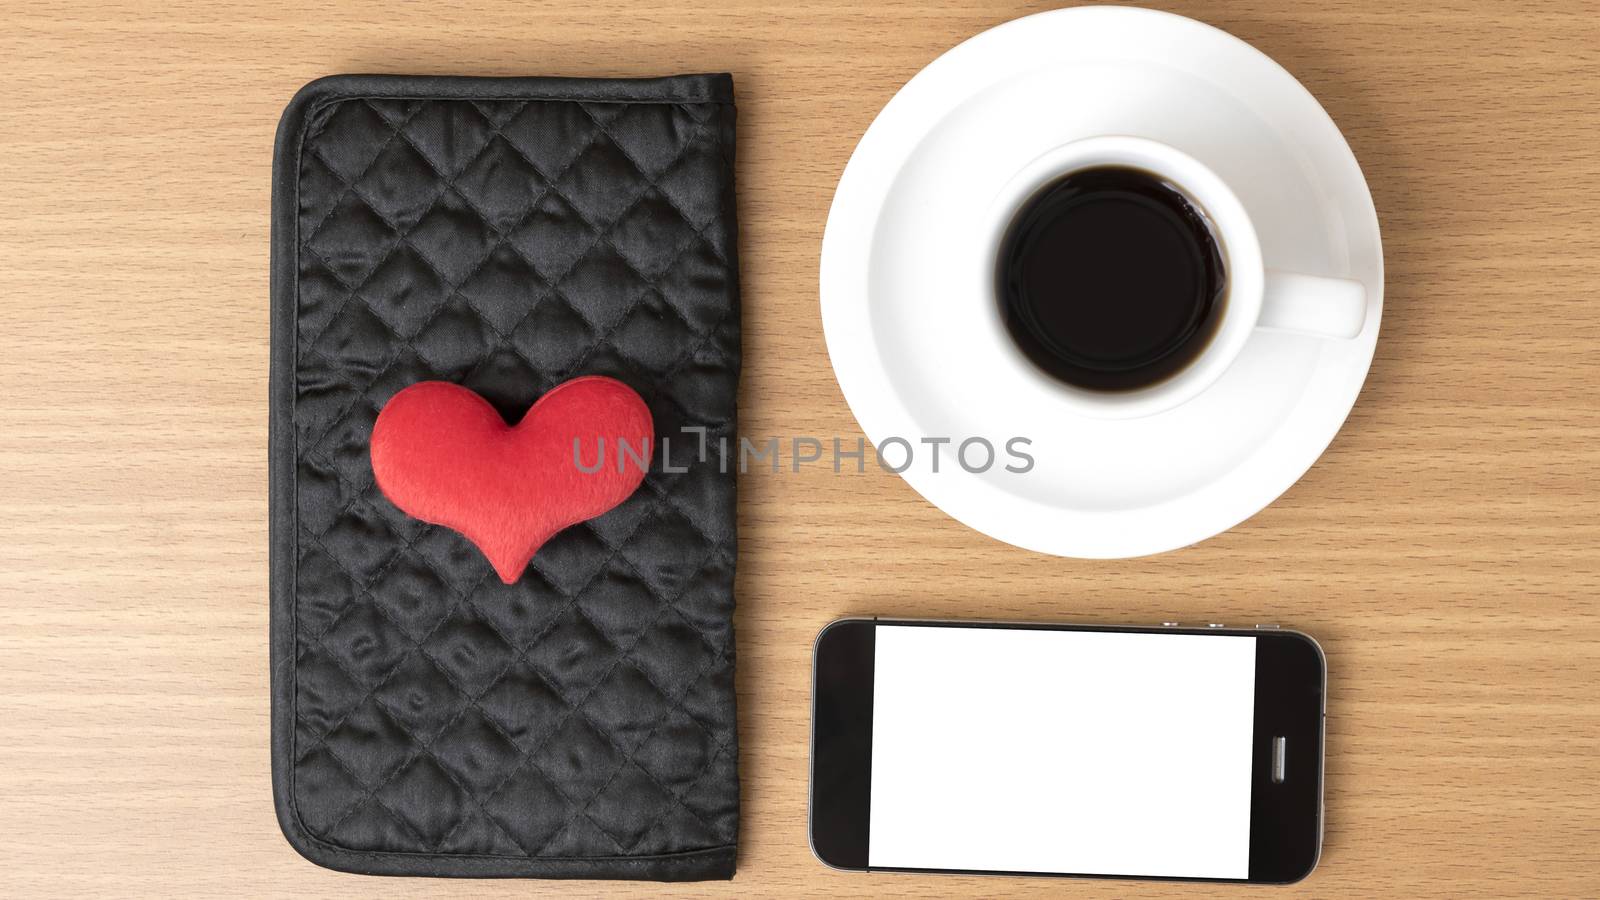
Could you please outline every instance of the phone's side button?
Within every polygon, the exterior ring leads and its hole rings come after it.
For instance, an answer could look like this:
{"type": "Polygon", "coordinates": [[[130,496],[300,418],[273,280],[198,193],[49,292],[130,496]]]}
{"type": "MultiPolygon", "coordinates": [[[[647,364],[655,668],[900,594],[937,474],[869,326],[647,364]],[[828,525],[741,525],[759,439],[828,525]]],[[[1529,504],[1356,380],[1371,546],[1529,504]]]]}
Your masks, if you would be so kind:
{"type": "Polygon", "coordinates": [[[1257,629],[1278,629],[1281,627],[1276,624],[1256,624],[1254,627],[1257,629]]]}

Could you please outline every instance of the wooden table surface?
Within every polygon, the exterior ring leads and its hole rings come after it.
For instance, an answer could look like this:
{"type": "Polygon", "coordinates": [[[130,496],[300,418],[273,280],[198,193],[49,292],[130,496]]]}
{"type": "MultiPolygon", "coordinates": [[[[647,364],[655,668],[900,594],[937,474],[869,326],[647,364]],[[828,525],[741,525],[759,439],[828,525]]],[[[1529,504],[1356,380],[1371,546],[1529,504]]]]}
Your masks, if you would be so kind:
{"type": "Polygon", "coordinates": [[[1342,433],[1310,473],[1267,510],[1220,537],[1159,557],[1102,563],[1051,558],[1005,546],[955,523],[887,473],[753,473],[741,479],[738,635],[744,826],[736,881],[692,886],[372,879],[324,871],[297,857],[277,831],[269,788],[266,492],[269,170],[277,115],[301,83],[331,72],[629,75],[727,69],[737,77],[746,361],[740,411],[747,434],[859,435],[828,366],[817,308],[818,247],[834,185],[859,136],[896,89],[937,54],[982,29],[1049,4],[988,2],[606,3],[81,2],[0,0],[0,202],[0,895],[242,895],[936,895],[1223,896],[1240,888],[1116,882],[843,875],[813,860],[805,836],[810,640],[830,618],[858,613],[1147,623],[1164,619],[1294,624],[1322,639],[1330,661],[1326,851],[1316,874],[1284,897],[1600,895],[1600,508],[1600,22],[1591,3],[1406,0],[1166,3],[1251,41],[1300,77],[1339,123],[1369,178],[1383,227],[1389,277],[1383,328],[1370,378],[1342,433]]]}

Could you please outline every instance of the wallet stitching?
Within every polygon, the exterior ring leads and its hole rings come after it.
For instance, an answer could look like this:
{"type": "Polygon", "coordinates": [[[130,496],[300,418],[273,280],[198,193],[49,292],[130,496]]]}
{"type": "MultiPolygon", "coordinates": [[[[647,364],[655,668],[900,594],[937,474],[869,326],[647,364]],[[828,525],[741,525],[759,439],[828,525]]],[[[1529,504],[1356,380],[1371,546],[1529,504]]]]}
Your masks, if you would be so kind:
{"type": "MultiPolygon", "coordinates": [[[[399,671],[410,658],[409,654],[404,655],[389,671],[385,673],[371,689],[367,690],[360,700],[343,716],[325,731],[321,736],[302,751],[297,748],[296,756],[302,758],[320,747],[327,747],[327,739],[365,704],[369,699],[379,706],[390,719],[414,741],[418,744],[419,752],[410,756],[375,787],[369,790],[363,784],[362,795],[330,825],[327,830],[333,832],[370,799],[380,804],[391,817],[402,820],[402,824],[415,834],[415,830],[397,814],[392,811],[377,795],[416,759],[418,755],[425,754],[431,757],[452,781],[457,780],[431,751],[431,747],[468,708],[476,708],[484,714],[484,720],[515,745],[515,741],[500,728],[499,724],[478,705],[478,699],[460,686],[437,660],[423,645],[426,641],[456,613],[460,611],[463,605],[473,605],[471,597],[488,578],[487,573],[466,594],[458,594],[455,601],[443,617],[419,640],[413,641],[410,636],[376,601],[371,604],[376,611],[397,628],[407,641],[411,643],[415,649],[429,660],[451,684],[454,689],[469,701],[468,703],[440,728],[438,733],[428,741],[422,741],[409,726],[395,716],[378,700],[376,696],[399,671]]],[[[519,660],[527,662],[539,676],[562,700],[570,708],[562,720],[562,726],[570,719],[572,714],[579,714],[617,749],[623,758],[606,782],[606,788],[623,769],[631,757],[628,753],[623,753],[613,737],[584,713],[582,707],[589,697],[603,684],[604,680],[627,655],[627,651],[621,651],[617,659],[594,683],[577,702],[568,701],[564,691],[535,663],[526,657],[526,651],[517,649],[515,644],[510,640],[490,621],[484,616],[484,624],[496,632],[497,636],[509,646],[513,648],[513,659],[493,678],[489,680],[491,686],[500,682],[515,666],[519,660]]],[[[487,794],[488,800],[493,800],[510,780],[521,771],[524,765],[532,765],[575,809],[568,818],[540,847],[547,846],[557,836],[574,822],[580,814],[587,818],[618,847],[619,851],[626,853],[626,848],[599,824],[587,815],[588,806],[592,804],[593,798],[580,808],[566,797],[565,793],[555,786],[556,782],[542,766],[532,756],[544,748],[559,730],[560,726],[552,728],[543,740],[534,748],[526,753],[518,750],[519,760],[517,766],[491,790],[487,794]]],[[[570,610],[583,617],[610,643],[610,638],[594,624],[577,604],[580,596],[620,553],[620,547],[627,542],[650,517],[648,513],[639,519],[634,528],[616,547],[606,544],[610,553],[607,558],[585,582],[578,590],[569,595],[562,591],[567,601],[561,611],[555,614],[541,631],[527,642],[530,646],[552,630],[563,615],[570,610]]],[[[336,566],[353,582],[359,584],[360,580],[344,566],[332,552],[328,550],[317,535],[307,530],[307,535],[322,548],[330,560],[336,566]]],[[[522,846],[514,837],[505,831],[498,819],[494,818],[471,791],[466,791],[484,814],[514,845],[522,846]]],[[[320,644],[333,627],[360,604],[354,603],[348,605],[322,633],[316,640],[308,642],[312,644],[320,644]]],[[[639,643],[654,625],[663,617],[666,610],[662,609],[646,628],[641,630],[639,636],[628,649],[630,650],[639,643]]],[[[672,700],[672,695],[663,688],[646,672],[640,669],[640,673],[668,700],[672,700]]],[[[385,565],[384,571],[408,549],[414,549],[414,540],[397,550],[385,565]]],[[[682,800],[664,786],[646,770],[635,763],[637,767],[658,784],[667,795],[683,805],[682,800]]],[[[361,681],[339,660],[330,654],[330,660],[355,682],[361,681]]],[[[416,559],[447,583],[447,579],[435,569],[432,563],[419,554],[416,559]]],[[[362,782],[332,752],[332,748],[328,747],[329,755],[345,769],[358,783],[362,782]]],[[[467,820],[463,819],[439,842],[441,846],[467,820]]],[[[670,492],[670,487],[656,498],[652,511],[659,506],[670,492]]],[[[688,682],[691,689],[704,674],[698,673],[688,682]]],[[[703,667],[708,671],[713,664],[722,661],[721,656],[713,656],[711,663],[703,667]]],[[[710,735],[718,747],[719,753],[727,748],[725,743],[716,741],[714,735],[710,735]]],[[[370,588],[363,587],[358,597],[362,596],[370,598],[371,593],[370,588]]],[[[671,706],[663,714],[660,721],[664,721],[667,714],[673,710],[671,706]]],[[[691,781],[691,788],[702,777],[703,773],[691,781]]],[[[595,798],[605,791],[603,787],[595,793],[595,798]]],[[[531,857],[537,857],[537,850],[527,854],[531,857]]],[[[706,824],[711,831],[715,831],[701,818],[702,824],[706,824]]],[[[646,583],[646,588],[654,593],[653,588],[646,583]]],[[[705,728],[696,720],[695,724],[703,729],[705,728]]],[[[375,575],[372,580],[377,581],[380,576],[375,575]]],[[[419,835],[423,843],[427,843],[426,839],[419,835]]],[[[651,823],[651,827],[657,824],[658,820],[651,823]]],[[[708,553],[706,558],[708,561],[712,554],[708,553]]],[[[691,814],[699,816],[690,810],[691,814]]],[[[419,532],[419,536],[426,531],[419,532]]],[[[689,715],[685,709],[685,716],[689,715]]],[[[555,588],[560,591],[559,585],[555,588]]],[[[713,754],[713,760],[717,754],[713,754]]]]}
{"type": "MultiPolygon", "coordinates": [[[[481,270],[501,247],[508,247],[531,267],[537,268],[515,244],[509,243],[509,237],[521,228],[547,196],[553,193],[563,201],[593,234],[587,246],[559,276],[545,281],[549,292],[560,295],[568,308],[585,320],[586,327],[597,333],[588,351],[568,368],[569,372],[576,370],[600,347],[607,344],[618,328],[627,322],[628,316],[624,315],[608,329],[600,330],[585,313],[570,302],[560,286],[587,254],[602,241],[606,242],[631,272],[647,285],[653,280],[637,268],[609,234],[610,227],[600,228],[587,218],[558,186],[559,181],[603,136],[611,141],[646,182],[647,188],[614,217],[619,222],[650,194],[648,187],[653,187],[725,267],[730,267],[729,263],[695,224],[624,149],[612,134],[602,126],[588,110],[582,110],[596,127],[596,131],[579,151],[555,175],[547,177],[534,161],[530,159],[485,115],[485,120],[492,132],[499,137],[546,181],[546,187],[521,218],[502,234],[471,201],[455,187],[454,180],[443,175],[431,159],[403,134],[403,129],[420,110],[414,110],[398,125],[393,125],[396,134],[384,142],[371,162],[353,178],[330,210],[310,233],[315,234],[344,200],[353,193],[398,236],[396,242],[357,284],[352,285],[336,272],[323,256],[313,248],[305,247],[350,294],[308,344],[308,351],[326,359],[325,355],[315,349],[315,344],[340,316],[351,301],[359,299],[376,320],[395,337],[400,345],[358,395],[335,417],[329,427],[312,440],[307,453],[314,453],[321,442],[355,405],[364,399],[365,391],[384,377],[408,346],[426,362],[411,340],[398,332],[372,310],[370,303],[361,292],[394,253],[402,246],[407,246],[442,280],[449,281],[427,255],[409,241],[410,234],[447,193],[454,191],[496,236],[496,241],[468,271],[459,283],[466,284],[481,270]],[[392,142],[395,135],[404,140],[446,185],[430,199],[428,206],[411,228],[401,229],[374,207],[355,187],[392,142]]],[[[648,376],[657,386],[673,375],[695,354],[708,345],[733,312],[732,304],[705,333],[697,329],[670,303],[663,303],[699,340],[661,374],[648,376]]],[[[506,343],[508,348],[530,366],[535,365],[508,338],[541,306],[543,302],[535,304],[504,332],[484,318],[483,323],[506,343]]],[[[670,270],[695,243],[692,237],[678,247],[663,269],[670,270]]],[[[419,335],[446,311],[442,304],[415,330],[419,335]]],[[[702,134],[706,121],[697,119],[697,126],[685,143],[685,147],[702,134]]],[[[492,144],[491,139],[462,168],[463,172],[472,166],[492,144]]],[[[662,175],[669,173],[686,158],[682,153],[664,169],[662,175]]],[[[343,179],[313,148],[312,155],[339,178],[343,179]]],[[[465,375],[468,379],[491,360],[486,358],[465,375]]],[[[681,411],[688,412],[674,398],[664,397],[681,411]]],[[[457,286],[451,296],[462,293],[457,286]]]]}
{"type": "MultiPolygon", "coordinates": [[[[584,709],[587,701],[622,662],[627,661],[668,701],[668,708],[663,711],[646,734],[637,744],[641,748],[646,744],[674,710],[679,711],[705,733],[716,746],[716,751],[709,755],[707,763],[689,782],[689,789],[693,789],[722,753],[727,751],[727,742],[717,740],[716,735],[691,715],[683,707],[683,700],[665,689],[631,656],[632,650],[636,648],[668,612],[675,610],[674,604],[682,595],[682,590],[669,601],[659,598],[662,607],[645,627],[640,630],[638,636],[625,648],[615,643],[597,627],[577,602],[587,585],[570,595],[568,607],[584,618],[618,650],[617,658],[597,677],[589,688],[576,703],[571,703],[568,715],[563,718],[562,726],[575,714],[579,715],[617,750],[621,759],[605,783],[583,806],[580,812],[586,815],[587,809],[624,770],[630,762],[648,777],[671,799],[697,819],[712,833],[716,832],[715,828],[687,804],[680,796],[665,785],[650,771],[633,760],[633,755],[623,750],[611,733],[592,719],[584,709]]],[[[698,669],[693,677],[687,680],[683,693],[686,697],[705,675],[717,665],[725,661],[725,655],[718,651],[702,634],[702,639],[713,652],[711,658],[698,669]]],[[[553,684],[540,665],[528,657],[526,649],[517,649],[494,624],[486,619],[485,623],[513,648],[516,657],[502,673],[502,677],[519,661],[525,662],[532,668],[548,683],[553,684]]],[[[526,754],[515,769],[493,789],[489,793],[490,800],[496,797],[515,774],[520,770],[524,761],[532,765],[548,778],[548,774],[532,757],[548,743],[548,736],[538,747],[526,754]]],[[[602,540],[611,553],[601,571],[614,559],[620,558],[624,564],[628,564],[626,559],[620,557],[621,546],[627,543],[626,538],[614,547],[602,540]]],[[[670,804],[640,832],[641,839],[673,810],[670,804]]],[[[574,815],[540,847],[546,846],[576,819],[574,815]]],[[[699,565],[703,566],[716,553],[717,549],[714,544],[699,565]]],[[[657,498],[655,506],[659,507],[671,489],[657,498]]],[[[646,584],[646,588],[654,594],[653,586],[646,584]]],[[[466,604],[476,606],[468,596],[466,604]]],[[[552,728],[550,738],[560,729],[552,728]]],[[[498,723],[490,723],[499,731],[498,723]]],[[[650,517],[641,517],[641,524],[650,517]]],[[[532,645],[535,641],[529,641],[528,646],[532,645]]]]}
{"type": "MultiPolygon", "coordinates": [[[[379,794],[417,759],[426,755],[467,796],[487,821],[514,846],[521,847],[520,843],[484,805],[484,800],[460,782],[432,749],[432,745],[442,738],[457,721],[470,709],[476,709],[482,715],[482,719],[515,746],[514,741],[479,704],[482,695],[474,695],[462,686],[423,644],[437,629],[438,625],[420,640],[413,640],[381,605],[373,603],[373,608],[400,631],[407,641],[434,666],[457,693],[467,701],[428,741],[422,741],[376,694],[382,684],[352,710],[352,714],[370,699],[383,713],[392,724],[404,731],[418,744],[417,750],[398,765],[375,787],[368,791],[346,810],[327,830],[333,833],[346,819],[355,814],[369,799],[381,806],[389,816],[399,822],[416,836],[421,844],[428,845],[429,841],[382,800],[379,794]]],[[[582,814],[622,852],[626,854],[626,848],[588,815],[585,808],[571,815],[554,834],[566,829],[582,814]]],[[[430,852],[443,853],[441,849],[469,818],[464,817],[436,842],[430,852]]],[[[326,736],[318,745],[327,749],[329,755],[359,784],[362,780],[344,763],[327,743],[326,736]]],[[[458,598],[448,614],[439,621],[442,626],[464,604],[470,603],[470,591],[467,596],[458,598]]],[[[541,767],[540,772],[550,783],[552,788],[571,806],[577,806],[541,767]]],[[[354,680],[356,676],[336,657],[331,661],[354,680]]],[[[408,653],[396,667],[396,671],[410,658],[408,653]]],[[[493,800],[496,793],[490,792],[488,799],[493,800]]],[[[540,677],[550,684],[549,680],[541,673],[540,677]]],[[[497,683],[498,677],[490,682],[497,683]]],[[[536,852],[527,855],[537,856],[536,852]]]]}
{"type": "MultiPolygon", "coordinates": [[[[392,126],[395,132],[378,151],[372,162],[353,178],[349,182],[346,190],[342,193],[340,198],[312,231],[313,236],[325,225],[327,220],[337,209],[338,205],[352,193],[356,195],[368,209],[384,221],[385,225],[395,231],[397,235],[397,241],[356,285],[351,285],[329,267],[330,273],[352,294],[341,306],[340,311],[336,311],[327,324],[310,343],[314,345],[337,318],[349,301],[358,297],[362,291],[376,274],[402,246],[410,247],[428,266],[435,276],[445,280],[445,276],[432,261],[409,241],[411,232],[423,222],[442,198],[447,194],[453,191],[466,203],[481,220],[485,220],[485,224],[496,232],[497,242],[469,269],[467,274],[460,282],[464,284],[471,280],[493,256],[500,247],[506,244],[506,239],[522,227],[530,216],[537,211],[538,207],[550,193],[554,192],[570,205],[565,196],[555,189],[554,180],[565,176],[568,171],[581,160],[588,151],[592,148],[602,135],[598,132],[581,148],[574,155],[556,174],[554,179],[546,179],[547,183],[545,189],[534,202],[529,204],[528,210],[502,236],[492,225],[488,225],[486,219],[481,213],[456,187],[454,178],[448,178],[443,175],[429,158],[407,137],[403,133],[404,127],[421,111],[420,107],[411,113],[398,125],[392,126]],[[361,194],[355,190],[356,184],[367,174],[395,138],[401,139],[417,153],[435,174],[439,178],[444,182],[444,187],[435,194],[430,200],[427,207],[410,228],[402,229],[397,226],[361,194]]],[[[490,147],[494,141],[489,140],[462,166],[462,172],[474,165],[490,147]]],[[[343,179],[324,158],[313,149],[311,153],[320,162],[342,180],[343,179]]],[[[445,307],[441,304],[440,308],[426,321],[418,329],[419,334],[430,324],[433,318],[445,311],[445,307]]],[[[391,333],[395,333],[403,350],[405,346],[410,346],[411,341],[390,329],[391,333]]],[[[570,273],[572,269],[583,258],[581,253],[562,275],[562,279],[570,273]]],[[[326,259],[313,248],[307,248],[311,252],[326,264],[326,259]]],[[[517,253],[531,266],[532,262],[520,253],[514,245],[510,245],[512,250],[517,253]]],[[[494,133],[500,136],[510,144],[511,142],[491,123],[494,133]]],[[[585,219],[585,224],[593,228],[585,219]]],[[[382,318],[375,315],[381,323],[382,318]]],[[[372,108],[368,102],[368,109],[372,108]]],[[[459,293],[459,286],[455,292],[459,293]]],[[[364,303],[366,298],[361,297],[364,303]]],[[[541,178],[544,173],[540,172],[541,178]]],[[[373,112],[377,114],[375,108],[373,112]]]]}

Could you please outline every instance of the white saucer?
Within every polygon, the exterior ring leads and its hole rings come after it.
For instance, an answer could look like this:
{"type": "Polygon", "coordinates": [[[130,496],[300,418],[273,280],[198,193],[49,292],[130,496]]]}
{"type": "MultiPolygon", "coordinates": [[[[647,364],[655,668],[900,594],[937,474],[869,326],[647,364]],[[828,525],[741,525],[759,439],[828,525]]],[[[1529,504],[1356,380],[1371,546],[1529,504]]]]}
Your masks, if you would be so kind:
{"type": "MultiPolygon", "coordinates": [[[[1062,556],[1108,558],[1144,555],[1182,547],[1230,528],[1272,502],[1310,468],[1336,434],[1357,397],[1373,357],[1382,310],[1382,251],[1376,214],[1361,170],[1337,128],[1313,97],[1273,60],[1225,32],[1173,14],[1124,7],[1079,7],[1038,14],[985,31],[934,60],[895,96],[866,132],[840,180],[823,241],[820,282],[822,315],[830,356],[847,401],[870,440],[897,466],[905,451],[884,441],[903,437],[917,451],[902,477],[938,508],[985,534],[1021,547],[1062,556]],[[1201,160],[1229,183],[1254,218],[1268,267],[1360,280],[1369,298],[1365,329],[1350,342],[1258,330],[1230,369],[1208,391],[1177,409],[1133,421],[1086,418],[1064,410],[1046,382],[997,378],[996,348],[968,329],[975,309],[988,302],[976,285],[982,211],[1016,170],[1051,147],[1095,134],[1129,134],[1166,142],[1201,160]],[[984,437],[1000,450],[998,463],[976,475],[958,465],[954,450],[967,437],[984,437]],[[1028,437],[1035,467],[1022,475],[1005,470],[1005,442],[1028,437]],[[934,460],[924,437],[953,437],[934,460]]],[[[984,454],[975,446],[968,460],[977,469],[984,454]]]]}

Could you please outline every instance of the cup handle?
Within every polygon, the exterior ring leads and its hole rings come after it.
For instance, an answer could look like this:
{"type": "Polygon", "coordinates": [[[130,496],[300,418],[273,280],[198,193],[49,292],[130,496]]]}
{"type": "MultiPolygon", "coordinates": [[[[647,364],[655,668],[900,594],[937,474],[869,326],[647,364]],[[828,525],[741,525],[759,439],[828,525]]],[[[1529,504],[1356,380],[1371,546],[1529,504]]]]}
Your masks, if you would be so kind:
{"type": "Polygon", "coordinates": [[[1359,335],[1363,329],[1366,315],[1366,290],[1362,283],[1348,279],[1324,277],[1269,269],[1266,273],[1264,297],[1258,328],[1349,340],[1359,335]]]}

